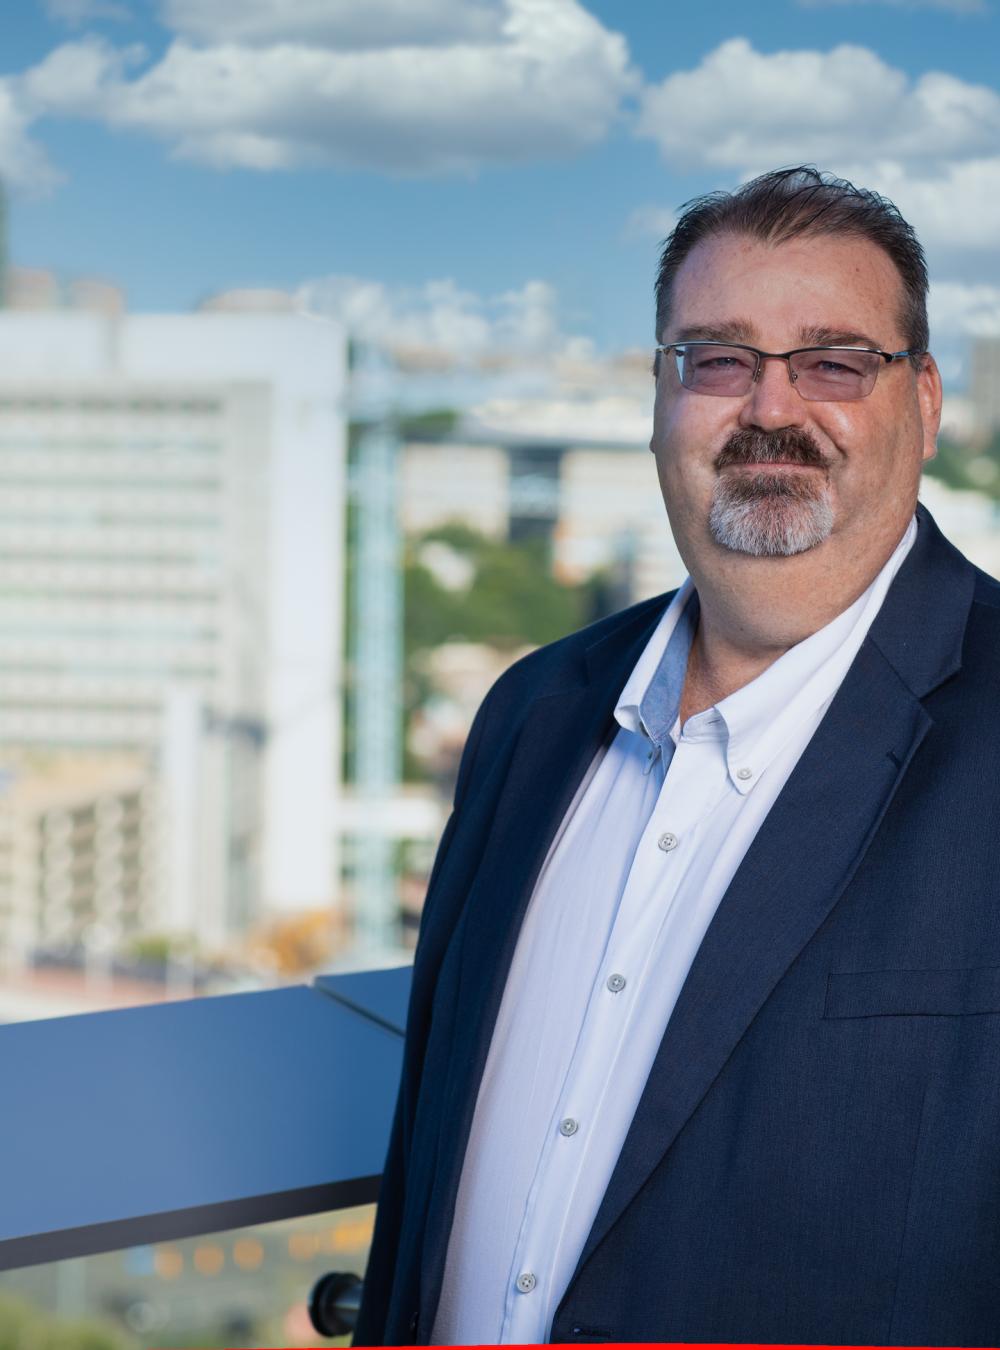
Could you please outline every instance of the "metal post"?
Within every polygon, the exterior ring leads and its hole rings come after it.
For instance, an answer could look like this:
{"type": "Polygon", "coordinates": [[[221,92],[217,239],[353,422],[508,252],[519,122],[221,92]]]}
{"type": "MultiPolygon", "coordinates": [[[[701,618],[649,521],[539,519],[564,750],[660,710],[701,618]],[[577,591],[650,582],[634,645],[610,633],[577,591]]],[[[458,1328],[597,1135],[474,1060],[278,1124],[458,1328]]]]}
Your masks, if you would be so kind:
{"type": "Polygon", "coordinates": [[[398,901],[391,828],[391,798],[400,781],[402,757],[402,640],[401,553],[397,513],[398,437],[392,419],[386,416],[367,424],[358,440],[354,486],[357,515],[357,550],[353,596],[356,710],[356,781],[363,822],[358,840],[356,935],[357,953],[363,960],[390,957],[399,952],[398,901]]]}

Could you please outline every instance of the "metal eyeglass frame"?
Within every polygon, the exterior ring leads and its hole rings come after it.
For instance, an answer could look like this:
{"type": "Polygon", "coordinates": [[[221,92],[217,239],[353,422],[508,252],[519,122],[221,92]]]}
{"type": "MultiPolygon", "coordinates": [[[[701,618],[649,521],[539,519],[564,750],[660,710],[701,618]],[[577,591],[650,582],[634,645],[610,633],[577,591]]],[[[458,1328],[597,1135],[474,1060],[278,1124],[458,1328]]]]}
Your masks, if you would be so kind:
{"type": "MultiPolygon", "coordinates": [[[[790,383],[794,386],[799,376],[791,367],[790,358],[800,353],[822,351],[861,352],[879,356],[889,365],[900,359],[927,355],[926,351],[904,350],[889,353],[880,349],[827,344],[807,346],[780,353],[770,353],[745,344],[706,339],[690,339],[686,341],[656,346],[654,350],[658,354],[672,352],[677,353],[691,346],[717,347],[747,351],[755,356],[756,364],[747,389],[743,394],[723,394],[716,391],[694,390],[689,391],[717,397],[743,397],[758,379],[764,359],[781,359],[786,362],[790,383]]],[[[878,373],[878,367],[871,388],[858,398],[868,397],[874,389],[878,373]]],[[[811,398],[806,401],[839,401],[836,399],[819,399],[811,398]]]]}

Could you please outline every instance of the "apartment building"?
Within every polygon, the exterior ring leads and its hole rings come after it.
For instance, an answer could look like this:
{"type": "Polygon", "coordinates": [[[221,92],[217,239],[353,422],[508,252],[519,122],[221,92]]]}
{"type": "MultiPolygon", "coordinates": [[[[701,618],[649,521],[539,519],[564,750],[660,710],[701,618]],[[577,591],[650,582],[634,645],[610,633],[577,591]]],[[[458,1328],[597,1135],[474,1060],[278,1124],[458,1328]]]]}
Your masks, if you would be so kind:
{"type": "MultiPolygon", "coordinates": [[[[123,907],[150,928],[195,934],[206,943],[221,943],[260,915],[331,903],[337,874],[336,834],[328,828],[338,791],[345,349],[338,327],[292,314],[123,315],[105,311],[0,311],[0,756],[6,785],[0,803],[39,799],[39,763],[74,781],[78,811],[108,801],[104,770],[128,758],[138,795],[156,815],[157,850],[143,861],[143,900],[123,907]]],[[[24,895],[0,899],[0,913],[17,913],[21,943],[26,940],[24,895]]],[[[44,895],[38,892],[35,938],[47,934],[44,895]]],[[[76,904],[78,936],[94,916],[76,904]]]]}

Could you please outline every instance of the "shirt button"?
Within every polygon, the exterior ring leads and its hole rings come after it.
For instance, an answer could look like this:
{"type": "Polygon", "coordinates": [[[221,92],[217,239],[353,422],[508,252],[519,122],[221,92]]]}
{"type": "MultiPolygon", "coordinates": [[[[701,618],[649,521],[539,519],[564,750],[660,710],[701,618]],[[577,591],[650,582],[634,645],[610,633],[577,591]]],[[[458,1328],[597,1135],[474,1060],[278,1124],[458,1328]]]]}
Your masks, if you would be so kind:
{"type": "Polygon", "coordinates": [[[526,1294],[531,1292],[536,1286],[537,1281],[535,1275],[530,1272],[523,1272],[517,1277],[516,1286],[519,1292],[526,1294]]]}
{"type": "Polygon", "coordinates": [[[574,1135],[578,1130],[579,1126],[577,1121],[572,1118],[566,1118],[561,1121],[559,1128],[561,1135],[568,1137],[574,1135]]]}
{"type": "Polygon", "coordinates": [[[677,835],[667,832],[661,835],[658,840],[658,847],[663,851],[670,851],[677,847],[678,841],[677,835]]]}
{"type": "Polygon", "coordinates": [[[740,780],[745,781],[750,779],[753,775],[752,769],[748,767],[742,767],[737,770],[736,777],[740,780]]]}
{"type": "Polygon", "coordinates": [[[606,985],[609,990],[614,993],[620,992],[626,985],[626,980],[624,976],[618,973],[613,973],[607,978],[606,985]]]}

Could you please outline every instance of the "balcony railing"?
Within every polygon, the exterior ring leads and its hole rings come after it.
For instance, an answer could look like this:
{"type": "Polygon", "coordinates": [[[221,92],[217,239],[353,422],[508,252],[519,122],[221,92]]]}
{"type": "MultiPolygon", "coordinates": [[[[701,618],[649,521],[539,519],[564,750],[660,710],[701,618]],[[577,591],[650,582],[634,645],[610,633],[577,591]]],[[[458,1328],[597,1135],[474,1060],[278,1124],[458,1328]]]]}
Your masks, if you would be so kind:
{"type": "Polygon", "coordinates": [[[336,1210],[374,1201],[387,1141],[399,1069],[410,971],[406,969],[320,977],[311,985],[0,1026],[0,1071],[4,1100],[0,1128],[0,1270],[336,1210]]]}

